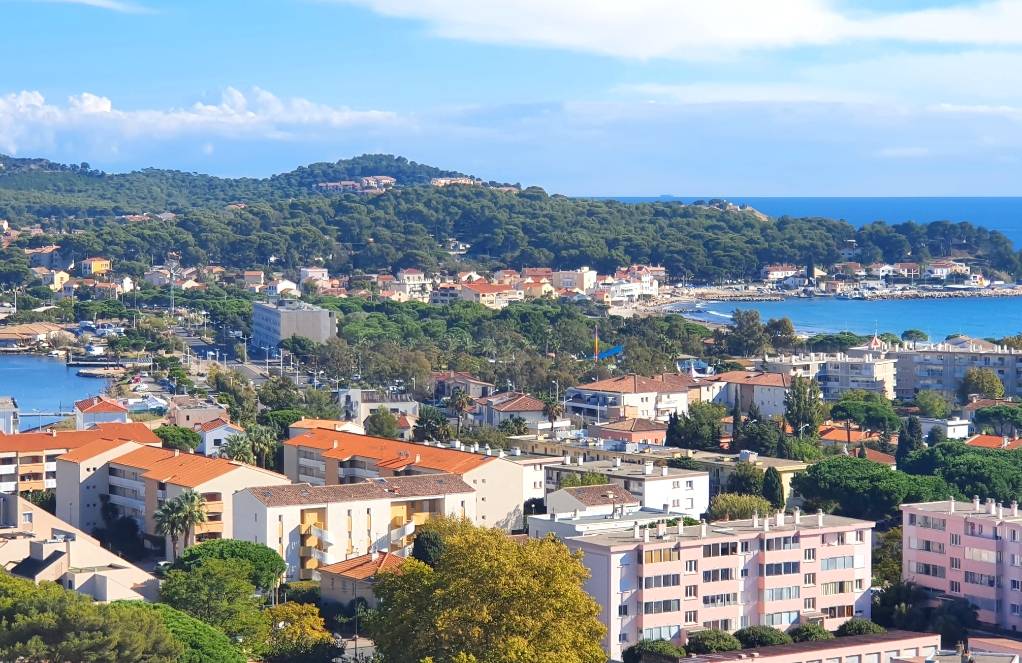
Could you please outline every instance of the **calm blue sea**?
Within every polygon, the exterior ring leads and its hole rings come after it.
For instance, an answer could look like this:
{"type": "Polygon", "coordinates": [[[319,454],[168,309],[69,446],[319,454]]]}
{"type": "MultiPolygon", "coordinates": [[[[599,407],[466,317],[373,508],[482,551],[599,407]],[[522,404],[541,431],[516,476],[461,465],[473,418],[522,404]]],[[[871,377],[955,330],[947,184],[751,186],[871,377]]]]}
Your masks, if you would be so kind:
{"type": "Polygon", "coordinates": [[[626,202],[676,201],[685,202],[723,198],[737,204],[747,204],[770,216],[818,216],[845,220],[857,227],[880,219],[892,224],[908,221],[925,222],[945,220],[955,222],[965,221],[1004,233],[1018,248],[1022,248],[1022,197],[814,197],[664,196],[660,197],[615,197],[614,199],[626,202]]]}
{"type": "Polygon", "coordinates": [[[62,360],[32,355],[0,355],[0,395],[13,396],[18,403],[21,416],[21,429],[27,429],[54,422],[54,418],[32,416],[33,410],[40,412],[69,411],[74,401],[102,393],[107,385],[107,380],[78,377],[75,369],[66,367],[62,360]]]}
{"type": "MultiPolygon", "coordinates": [[[[685,315],[710,322],[727,323],[734,309],[753,309],[759,311],[762,319],[789,317],[799,331],[807,333],[850,331],[861,334],[871,334],[876,330],[898,334],[907,329],[914,328],[923,330],[933,339],[943,339],[950,335],[958,333],[981,338],[998,338],[1022,332],[1022,297],[975,297],[971,298],[899,300],[847,300],[832,298],[797,298],[773,302],[737,302],[705,303],[699,306],[699,313],[685,315]]],[[[693,305],[689,304],[677,306],[686,310],[693,305]]]]}

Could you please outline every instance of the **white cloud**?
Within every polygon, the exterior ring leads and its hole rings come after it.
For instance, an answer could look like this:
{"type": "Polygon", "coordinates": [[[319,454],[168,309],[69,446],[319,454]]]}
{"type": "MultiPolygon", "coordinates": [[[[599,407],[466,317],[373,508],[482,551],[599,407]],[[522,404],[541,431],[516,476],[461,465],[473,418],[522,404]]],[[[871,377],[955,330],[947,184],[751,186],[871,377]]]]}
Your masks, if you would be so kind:
{"type": "Polygon", "coordinates": [[[888,40],[911,43],[990,45],[1022,45],[1022,0],[995,0],[979,3],[966,3],[948,8],[873,14],[841,12],[835,0],[628,0],[488,0],[482,3],[471,0],[333,0],[365,7],[382,15],[422,21],[437,36],[481,42],[541,46],[630,58],[714,58],[748,50],[835,44],[867,40],[888,40]]]}
{"type": "Polygon", "coordinates": [[[123,110],[116,107],[111,99],[87,92],[72,96],[62,105],[49,102],[38,91],[24,91],[0,96],[0,151],[12,153],[52,146],[68,136],[86,137],[98,144],[108,141],[111,146],[123,139],[167,139],[183,136],[247,138],[282,140],[313,138],[317,135],[342,129],[361,130],[399,125],[409,121],[390,112],[373,110],[365,111],[316,103],[302,98],[280,98],[265,90],[255,88],[247,93],[230,87],[224,90],[219,104],[197,103],[188,108],[166,109],[123,110]]]}

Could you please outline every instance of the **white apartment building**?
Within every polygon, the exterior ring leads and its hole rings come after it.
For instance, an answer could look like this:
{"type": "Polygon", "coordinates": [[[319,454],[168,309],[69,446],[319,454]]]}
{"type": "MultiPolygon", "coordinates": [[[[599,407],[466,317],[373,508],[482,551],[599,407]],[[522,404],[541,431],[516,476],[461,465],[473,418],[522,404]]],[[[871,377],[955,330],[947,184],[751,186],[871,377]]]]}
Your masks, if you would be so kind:
{"type": "Polygon", "coordinates": [[[895,398],[896,370],[896,360],[879,355],[867,354],[860,356],[849,356],[845,354],[810,353],[795,355],[782,355],[764,358],[761,362],[761,369],[768,372],[785,373],[818,380],[824,400],[838,400],[847,390],[858,389],[879,394],[889,399],[895,398]]]}
{"type": "Polygon", "coordinates": [[[747,626],[763,625],[785,630],[797,624],[816,623],[831,631],[852,617],[870,618],[871,548],[873,522],[823,514],[803,515],[796,509],[793,514],[778,514],[745,520],[668,526],[665,519],[653,528],[639,525],[567,538],[568,547],[584,552],[583,563],[591,572],[584,589],[601,605],[600,617],[607,629],[603,644],[611,660],[621,660],[621,651],[642,639],[666,639],[680,645],[695,630],[716,628],[731,632],[747,626]]]}
{"type": "Polygon", "coordinates": [[[410,418],[413,422],[418,418],[420,403],[408,394],[371,389],[350,388],[338,390],[337,395],[338,402],[342,409],[343,416],[348,420],[362,424],[376,410],[382,408],[386,410],[397,417],[404,415],[410,418]]]}
{"type": "Polygon", "coordinates": [[[597,272],[587,267],[583,266],[575,270],[570,270],[554,271],[551,276],[550,283],[555,290],[576,290],[586,293],[590,292],[596,288],[597,280],[597,272]]]}
{"type": "Polygon", "coordinates": [[[432,288],[432,284],[426,274],[420,270],[412,268],[405,268],[397,272],[396,280],[391,286],[391,290],[405,294],[410,299],[421,301],[428,301],[432,288]]]}
{"type": "Polygon", "coordinates": [[[280,342],[293,336],[301,336],[322,344],[337,334],[337,321],[335,312],[297,300],[281,300],[271,303],[257,302],[253,304],[252,325],[252,346],[276,348],[280,342]]]}
{"type": "Polygon", "coordinates": [[[287,580],[318,579],[317,568],[376,551],[409,554],[412,536],[417,526],[434,517],[441,516],[465,518],[476,522],[474,490],[461,477],[451,474],[426,474],[373,479],[350,484],[323,486],[297,484],[247,488],[234,494],[233,501],[236,522],[234,538],[263,544],[278,552],[287,562],[287,580]]]}
{"type": "Polygon", "coordinates": [[[708,377],[702,399],[723,405],[728,408],[733,407],[737,398],[742,412],[747,412],[751,404],[755,404],[763,416],[770,417],[782,415],[785,411],[784,400],[790,386],[791,376],[784,373],[748,371],[731,371],[708,377]]]}
{"type": "Polygon", "coordinates": [[[12,397],[6,396],[0,396],[0,434],[9,435],[17,433],[19,428],[19,424],[18,407],[16,402],[12,397]]]}
{"type": "Polygon", "coordinates": [[[631,374],[573,386],[564,391],[565,413],[581,417],[587,422],[614,421],[621,419],[647,419],[665,422],[671,414],[687,414],[691,393],[698,395],[698,381],[681,374],[666,374],[651,378],[631,374]]]}
{"type": "Polygon", "coordinates": [[[572,463],[572,457],[566,453],[560,464],[553,464],[546,467],[545,486],[548,495],[561,489],[561,484],[567,475],[583,476],[592,473],[605,477],[607,482],[619,485],[638,499],[642,507],[697,518],[706,512],[709,506],[710,488],[709,473],[704,471],[685,470],[666,467],[655,467],[651,461],[644,464],[622,463],[621,459],[585,461],[581,455],[572,463]]]}

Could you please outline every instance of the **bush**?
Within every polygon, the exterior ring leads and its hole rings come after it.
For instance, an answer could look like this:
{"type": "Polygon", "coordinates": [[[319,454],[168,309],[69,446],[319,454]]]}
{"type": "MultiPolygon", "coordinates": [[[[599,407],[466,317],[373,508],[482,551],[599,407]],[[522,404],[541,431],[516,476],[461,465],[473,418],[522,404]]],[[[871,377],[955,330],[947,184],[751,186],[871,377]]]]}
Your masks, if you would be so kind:
{"type": "Polygon", "coordinates": [[[708,513],[710,520],[737,519],[743,519],[752,518],[757,511],[761,516],[768,516],[773,510],[771,505],[764,497],[757,495],[747,495],[731,493],[719,493],[711,501],[708,513]]]}
{"type": "Polygon", "coordinates": [[[841,637],[853,635],[857,635],[878,634],[886,632],[885,628],[869,620],[861,618],[852,618],[841,625],[835,632],[837,636],[841,637]]]}
{"type": "Polygon", "coordinates": [[[221,631],[184,612],[165,604],[152,604],[141,602],[133,602],[132,606],[155,611],[160,615],[166,628],[179,643],[184,647],[184,651],[179,659],[179,663],[245,663],[246,659],[233,645],[230,639],[221,631]]]}
{"type": "Polygon", "coordinates": [[[774,645],[789,644],[794,641],[789,635],[779,630],[769,626],[758,625],[743,628],[734,633],[734,637],[740,642],[743,648],[753,648],[774,645]]]}
{"type": "Polygon", "coordinates": [[[793,642],[818,641],[834,639],[835,635],[826,630],[822,625],[814,623],[803,624],[789,631],[789,634],[793,642]]]}
{"type": "Polygon", "coordinates": [[[252,570],[251,583],[263,591],[268,591],[275,587],[286,570],[286,564],[279,554],[263,544],[231,539],[217,539],[204,542],[187,548],[176,562],[174,568],[182,570],[191,570],[207,559],[236,560],[246,560],[251,566],[252,570]]]}
{"type": "Polygon", "coordinates": [[[321,599],[320,584],[315,581],[295,581],[282,584],[281,591],[286,594],[286,601],[293,602],[318,605],[321,599]]]}
{"type": "Polygon", "coordinates": [[[643,655],[647,653],[682,658],[686,656],[685,649],[677,646],[666,640],[642,640],[623,651],[622,655],[623,663],[642,663],[643,659],[643,655]]]}
{"type": "Polygon", "coordinates": [[[684,648],[690,653],[699,654],[707,654],[719,652],[736,651],[742,648],[741,642],[734,636],[724,631],[716,629],[708,629],[691,634],[684,648]]]}

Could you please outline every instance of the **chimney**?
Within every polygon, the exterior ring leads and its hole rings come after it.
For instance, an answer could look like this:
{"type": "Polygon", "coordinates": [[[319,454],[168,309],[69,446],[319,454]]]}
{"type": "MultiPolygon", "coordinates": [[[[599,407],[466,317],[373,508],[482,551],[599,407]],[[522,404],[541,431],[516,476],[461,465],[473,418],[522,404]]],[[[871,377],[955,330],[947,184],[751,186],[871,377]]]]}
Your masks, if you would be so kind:
{"type": "Polygon", "coordinates": [[[988,512],[989,515],[995,515],[996,511],[996,501],[992,498],[988,498],[987,502],[988,512]]]}
{"type": "Polygon", "coordinates": [[[801,521],[801,512],[800,508],[796,506],[793,510],[793,523],[796,525],[800,525],[801,521]]]}
{"type": "Polygon", "coordinates": [[[707,524],[705,520],[700,520],[700,535],[703,537],[707,536],[707,524]]]}
{"type": "Polygon", "coordinates": [[[635,540],[639,540],[640,536],[640,527],[638,523],[633,524],[633,536],[635,540]]]}
{"type": "Polygon", "coordinates": [[[573,518],[577,519],[578,518],[580,517],[581,513],[581,512],[579,509],[575,509],[573,513],[573,518]]]}
{"type": "Polygon", "coordinates": [[[998,519],[1003,519],[1004,515],[1004,507],[1003,503],[999,503],[997,507],[997,515],[998,519]]]}
{"type": "Polygon", "coordinates": [[[668,476],[668,467],[664,465],[661,469],[661,476],[668,476]]]}
{"type": "Polygon", "coordinates": [[[415,464],[419,464],[421,462],[421,458],[420,454],[417,453],[415,457],[415,464]]]}
{"type": "Polygon", "coordinates": [[[620,457],[615,457],[614,460],[614,467],[616,468],[620,468],[621,466],[622,461],[620,457]]]}
{"type": "Polygon", "coordinates": [[[643,541],[645,542],[649,542],[649,529],[647,528],[643,530],[643,541]]]}
{"type": "Polygon", "coordinates": [[[563,459],[564,464],[566,465],[570,465],[572,460],[571,457],[570,453],[565,453],[563,459]]]}
{"type": "Polygon", "coordinates": [[[332,443],[332,448],[335,449],[336,449],[338,445],[338,441],[337,440],[333,440],[332,443]]]}
{"type": "Polygon", "coordinates": [[[577,458],[577,463],[579,466],[583,466],[585,461],[584,455],[580,454],[577,458]]]}
{"type": "Polygon", "coordinates": [[[662,539],[666,536],[667,532],[667,527],[666,522],[661,521],[657,525],[657,536],[662,539]]]}
{"type": "Polygon", "coordinates": [[[753,527],[758,529],[759,525],[759,516],[758,511],[755,511],[753,515],[753,527]]]}
{"type": "Polygon", "coordinates": [[[785,523],[785,515],[783,510],[779,510],[776,514],[776,525],[781,528],[785,523]]]}
{"type": "Polygon", "coordinates": [[[55,429],[50,429],[50,431],[49,432],[51,437],[57,437],[57,433],[55,429]]]}
{"type": "Polygon", "coordinates": [[[1018,507],[1019,505],[1017,500],[1013,500],[1011,504],[1011,513],[1013,517],[1017,517],[1018,515],[1018,507]]]}
{"type": "Polygon", "coordinates": [[[501,449],[498,452],[498,453],[499,458],[505,458],[506,456],[505,450],[501,449]]]}
{"type": "Polygon", "coordinates": [[[653,475],[653,465],[652,461],[646,461],[644,465],[644,475],[653,475]]]}
{"type": "Polygon", "coordinates": [[[178,449],[174,449],[173,455],[174,457],[178,457],[180,454],[180,450],[178,449]]]}
{"type": "Polygon", "coordinates": [[[682,536],[684,529],[684,520],[683,518],[679,518],[677,524],[677,532],[678,536],[682,536]]]}
{"type": "Polygon", "coordinates": [[[1002,449],[1007,448],[1009,444],[1010,440],[1009,436],[1005,435],[1002,436],[1001,447],[1002,449]]]}
{"type": "Polygon", "coordinates": [[[769,515],[766,515],[763,519],[763,532],[769,532],[770,530],[770,519],[769,515]]]}
{"type": "Polygon", "coordinates": [[[521,448],[519,447],[513,447],[512,450],[512,455],[515,456],[521,456],[522,452],[521,448]]]}
{"type": "Polygon", "coordinates": [[[817,526],[822,528],[824,523],[824,513],[822,509],[818,509],[817,514],[817,526]]]}
{"type": "Polygon", "coordinates": [[[370,553],[370,557],[372,561],[376,561],[378,559],[379,555],[378,551],[374,548],[370,553]]]}
{"type": "Polygon", "coordinates": [[[981,509],[980,504],[980,499],[978,495],[974,495],[973,500],[973,510],[978,513],[981,509]]]}
{"type": "Polygon", "coordinates": [[[956,501],[954,497],[950,497],[949,500],[949,514],[954,514],[956,509],[956,501]]]}

